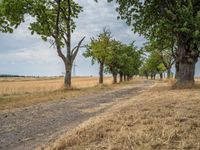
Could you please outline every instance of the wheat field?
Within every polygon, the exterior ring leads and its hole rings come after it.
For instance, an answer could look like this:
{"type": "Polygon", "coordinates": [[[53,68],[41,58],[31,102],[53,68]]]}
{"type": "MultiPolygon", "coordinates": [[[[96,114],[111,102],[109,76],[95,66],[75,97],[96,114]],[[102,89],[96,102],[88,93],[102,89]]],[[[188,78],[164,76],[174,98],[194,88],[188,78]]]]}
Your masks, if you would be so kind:
{"type": "MultiPolygon", "coordinates": [[[[22,94],[32,93],[43,92],[56,91],[54,90],[62,89],[63,87],[63,81],[64,79],[60,77],[61,78],[55,78],[51,77],[53,78],[0,78],[0,95],[22,94]]],[[[98,77],[74,77],[76,78],[72,78],[72,86],[75,88],[85,88],[92,87],[98,84],[98,77]]],[[[105,77],[104,82],[105,80],[105,84],[111,84],[112,82],[112,81],[111,77],[105,77]]]]}
{"type": "MultiPolygon", "coordinates": [[[[64,89],[63,82],[64,79],[60,77],[60,78],[56,77],[46,78],[31,78],[27,77],[29,78],[0,78],[0,110],[7,110],[12,108],[16,108],[28,106],[39,103],[48,101],[64,99],[69,99],[75,97],[97,92],[100,90],[98,86],[98,77],[78,77],[72,78],[72,90],[68,90],[64,89]]],[[[112,82],[112,78],[110,77],[105,77],[104,80],[105,85],[109,85],[110,86],[112,82]]]]}

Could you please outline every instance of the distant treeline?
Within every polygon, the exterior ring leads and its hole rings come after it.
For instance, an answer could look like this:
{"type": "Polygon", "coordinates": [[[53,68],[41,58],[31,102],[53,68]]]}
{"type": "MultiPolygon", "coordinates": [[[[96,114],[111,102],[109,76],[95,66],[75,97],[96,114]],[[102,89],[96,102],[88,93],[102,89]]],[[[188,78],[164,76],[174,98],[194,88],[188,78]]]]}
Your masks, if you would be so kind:
{"type": "Polygon", "coordinates": [[[4,74],[0,74],[0,77],[25,77],[27,76],[16,75],[4,74]]]}
{"type": "MultiPolygon", "coordinates": [[[[3,77],[14,77],[18,78],[16,77],[29,78],[36,78],[49,77],[47,76],[30,76],[20,75],[16,75],[4,74],[0,74],[0,78],[3,77]]],[[[62,75],[60,76],[51,76],[54,77],[64,77],[62,75]]]]}

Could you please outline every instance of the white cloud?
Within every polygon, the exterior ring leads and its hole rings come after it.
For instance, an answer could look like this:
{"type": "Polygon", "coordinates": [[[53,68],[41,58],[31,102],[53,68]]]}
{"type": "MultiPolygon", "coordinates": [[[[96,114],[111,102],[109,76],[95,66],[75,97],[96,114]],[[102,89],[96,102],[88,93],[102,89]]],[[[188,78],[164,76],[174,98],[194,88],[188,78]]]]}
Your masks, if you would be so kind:
{"type": "MultiPolygon", "coordinates": [[[[20,74],[59,74],[63,69],[63,63],[57,55],[55,49],[49,48],[50,44],[47,42],[42,41],[40,37],[35,35],[31,35],[29,30],[27,28],[28,23],[24,23],[12,34],[0,34],[0,69],[0,73],[8,72],[12,72],[13,66],[17,66],[13,73],[23,64],[23,68],[20,74]],[[32,69],[30,73],[30,63],[32,65],[32,69]]],[[[79,19],[75,22],[77,22],[77,28],[72,36],[72,45],[75,46],[82,37],[86,36],[84,43],[85,44],[89,42],[91,37],[95,36],[102,31],[103,27],[109,27],[112,33],[115,38],[124,42],[129,43],[136,39],[137,46],[141,46],[144,41],[144,39],[133,33],[129,27],[121,20],[117,20],[117,12],[115,11],[116,5],[115,3],[107,3],[107,0],[102,0],[96,3],[92,0],[77,0],[82,7],[83,5],[84,12],[80,14],[79,19]]],[[[91,67],[91,63],[90,59],[86,59],[82,56],[83,48],[76,58],[76,62],[78,66],[77,71],[80,75],[97,75],[98,71],[98,66],[91,67]]],[[[33,18],[27,17],[25,21],[31,22],[33,18]]]]}

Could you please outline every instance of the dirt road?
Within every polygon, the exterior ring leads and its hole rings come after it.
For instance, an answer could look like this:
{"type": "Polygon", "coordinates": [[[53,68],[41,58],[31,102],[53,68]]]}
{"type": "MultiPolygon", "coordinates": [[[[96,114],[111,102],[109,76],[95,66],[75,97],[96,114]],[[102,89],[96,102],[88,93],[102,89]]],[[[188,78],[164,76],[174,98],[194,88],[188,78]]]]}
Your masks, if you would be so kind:
{"type": "Polygon", "coordinates": [[[54,139],[59,135],[70,130],[78,125],[82,122],[107,110],[118,102],[129,98],[139,94],[147,88],[153,83],[147,81],[141,84],[133,85],[127,85],[121,88],[106,92],[77,98],[76,99],[55,101],[53,102],[43,103],[28,107],[19,109],[15,109],[7,112],[0,112],[0,150],[13,150],[11,149],[20,150],[26,150],[33,149],[39,145],[50,141],[54,139]]]}

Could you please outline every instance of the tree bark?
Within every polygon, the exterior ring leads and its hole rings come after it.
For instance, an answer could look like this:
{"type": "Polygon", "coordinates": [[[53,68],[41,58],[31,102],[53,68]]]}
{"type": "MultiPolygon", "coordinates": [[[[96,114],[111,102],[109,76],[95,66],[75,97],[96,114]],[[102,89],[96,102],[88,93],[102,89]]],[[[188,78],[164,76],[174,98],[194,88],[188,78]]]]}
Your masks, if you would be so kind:
{"type": "Polygon", "coordinates": [[[102,62],[100,62],[100,66],[99,75],[99,84],[103,84],[103,75],[104,63],[102,62]]]}
{"type": "Polygon", "coordinates": [[[124,74],[124,81],[127,81],[127,75],[124,74]]]}
{"type": "Polygon", "coordinates": [[[199,53],[198,55],[198,49],[197,45],[192,43],[193,42],[191,38],[190,40],[189,38],[185,40],[182,39],[178,41],[178,47],[176,53],[176,82],[174,86],[174,87],[187,88],[193,86],[195,81],[194,82],[195,69],[195,65],[198,60],[199,53]]]}
{"type": "Polygon", "coordinates": [[[120,72],[120,83],[123,82],[123,72],[120,72]]]}
{"type": "Polygon", "coordinates": [[[168,68],[167,71],[167,78],[169,79],[171,75],[171,68],[168,68]]]}
{"type": "Polygon", "coordinates": [[[71,79],[72,65],[71,64],[67,64],[66,62],[65,67],[65,72],[66,70],[65,74],[64,83],[66,88],[71,88],[71,79]]]}
{"type": "Polygon", "coordinates": [[[156,78],[156,74],[153,74],[153,78],[155,81],[156,78]]]}
{"type": "Polygon", "coordinates": [[[113,77],[113,84],[116,84],[117,82],[117,73],[113,72],[115,73],[112,73],[113,77]]]}
{"type": "Polygon", "coordinates": [[[151,81],[153,78],[153,74],[151,74],[151,81]]]}
{"type": "Polygon", "coordinates": [[[179,76],[179,64],[178,60],[176,60],[175,67],[176,71],[175,76],[175,78],[176,80],[179,76]]]}
{"type": "Polygon", "coordinates": [[[160,73],[160,78],[162,81],[163,77],[163,73],[160,73]]]}
{"type": "Polygon", "coordinates": [[[190,87],[194,85],[194,81],[195,67],[196,62],[195,64],[195,62],[191,63],[185,63],[181,62],[179,65],[179,72],[176,77],[176,81],[175,86],[178,87],[190,87]]]}

